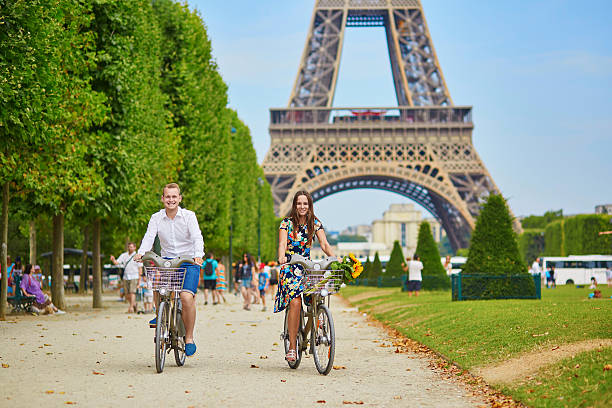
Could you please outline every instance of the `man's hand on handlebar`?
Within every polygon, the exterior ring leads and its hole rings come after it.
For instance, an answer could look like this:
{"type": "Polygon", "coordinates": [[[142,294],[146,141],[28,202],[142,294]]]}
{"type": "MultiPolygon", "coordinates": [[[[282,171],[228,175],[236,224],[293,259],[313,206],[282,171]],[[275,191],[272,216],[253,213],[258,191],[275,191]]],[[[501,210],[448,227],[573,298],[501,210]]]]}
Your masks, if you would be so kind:
{"type": "Polygon", "coordinates": [[[203,263],[203,259],[200,257],[195,257],[194,260],[195,263],[201,266],[203,263]]]}

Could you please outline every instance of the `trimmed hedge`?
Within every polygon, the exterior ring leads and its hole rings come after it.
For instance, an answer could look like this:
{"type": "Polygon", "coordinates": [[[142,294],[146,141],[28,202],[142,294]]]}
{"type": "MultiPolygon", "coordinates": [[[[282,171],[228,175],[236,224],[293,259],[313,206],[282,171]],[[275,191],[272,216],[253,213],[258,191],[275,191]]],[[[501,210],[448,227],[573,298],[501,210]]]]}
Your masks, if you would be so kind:
{"type": "Polygon", "coordinates": [[[599,232],[612,229],[610,222],[612,216],[599,214],[586,214],[584,215],[578,215],[554,222],[550,224],[546,227],[544,236],[545,242],[544,255],[549,256],[560,256],[594,254],[612,254],[612,235],[599,236],[599,232]]]}
{"type": "Polygon", "coordinates": [[[544,229],[525,229],[522,234],[518,238],[519,249],[524,261],[529,264],[543,253],[545,244],[544,235],[544,229]]]}
{"type": "Polygon", "coordinates": [[[405,273],[402,266],[404,262],[404,258],[402,250],[399,241],[395,240],[392,251],[389,260],[386,265],[384,276],[399,276],[405,273]]]}

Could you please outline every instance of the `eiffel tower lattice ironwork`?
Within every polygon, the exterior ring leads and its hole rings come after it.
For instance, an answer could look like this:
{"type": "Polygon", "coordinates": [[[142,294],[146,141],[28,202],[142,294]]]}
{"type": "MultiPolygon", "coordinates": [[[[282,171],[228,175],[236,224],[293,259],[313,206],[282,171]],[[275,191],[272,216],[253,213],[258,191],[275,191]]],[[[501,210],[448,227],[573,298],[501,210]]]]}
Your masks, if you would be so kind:
{"type": "MultiPolygon", "coordinates": [[[[440,221],[454,249],[466,247],[483,199],[498,190],[471,142],[473,128],[471,106],[454,106],[434,49],[420,0],[316,0],[307,40],[288,108],[271,108],[270,136],[271,145],[263,163],[265,175],[272,188],[277,214],[284,215],[288,213],[294,193],[302,189],[310,191],[315,201],[341,191],[362,188],[381,189],[397,193],[418,202],[440,221]],[[380,26],[385,29],[398,107],[333,108],[332,104],[339,68],[345,28],[380,26]]],[[[360,203],[346,203],[353,207],[360,203]]]]}

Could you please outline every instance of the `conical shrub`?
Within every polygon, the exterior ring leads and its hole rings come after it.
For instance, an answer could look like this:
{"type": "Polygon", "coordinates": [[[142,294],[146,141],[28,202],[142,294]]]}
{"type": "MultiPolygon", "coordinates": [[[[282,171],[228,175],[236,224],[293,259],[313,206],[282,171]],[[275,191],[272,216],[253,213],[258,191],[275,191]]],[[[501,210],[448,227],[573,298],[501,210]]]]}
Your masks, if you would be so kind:
{"type": "Polygon", "coordinates": [[[420,259],[423,264],[422,277],[423,278],[422,285],[423,289],[432,290],[449,289],[451,286],[450,279],[447,275],[445,270],[442,264],[437,245],[434,240],[431,232],[431,228],[430,224],[426,222],[422,222],[420,226],[418,236],[416,254],[419,255],[420,259]]]}

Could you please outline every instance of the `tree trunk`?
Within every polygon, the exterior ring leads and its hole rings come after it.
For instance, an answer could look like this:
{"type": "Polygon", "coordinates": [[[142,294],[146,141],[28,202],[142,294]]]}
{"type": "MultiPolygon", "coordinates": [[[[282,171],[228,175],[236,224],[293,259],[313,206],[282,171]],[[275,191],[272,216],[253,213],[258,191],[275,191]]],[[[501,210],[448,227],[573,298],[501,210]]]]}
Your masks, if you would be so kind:
{"type": "Polygon", "coordinates": [[[36,261],[37,257],[37,253],[36,230],[36,224],[34,220],[31,220],[29,226],[29,250],[30,248],[29,263],[34,266],[38,263],[36,261]]]}
{"type": "Polygon", "coordinates": [[[64,214],[60,212],[60,214],[53,216],[53,246],[52,261],[51,288],[52,300],[55,306],[60,309],[65,309],[66,303],[64,293],[64,273],[63,269],[64,259],[64,214]]]}
{"type": "Polygon", "coordinates": [[[83,237],[82,248],[83,253],[82,258],[80,274],[79,293],[83,294],[87,294],[87,287],[89,275],[87,267],[88,267],[87,263],[88,255],[87,257],[89,238],[89,231],[87,225],[82,228],[83,237]]]}
{"type": "Polygon", "coordinates": [[[102,276],[100,256],[100,236],[101,222],[99,218],[96,218],[93,223],[93,246],[92,251],[93,279],[93,308],[102,308],[102,276]]]}
{"type": "Polygon", "coordinates": [[[2,239],[0,249],[1,247],[1,254],[0,259],[2,276],[0,280],[0,320],[5,320],[7,301],[8,273],[6,273],[7,269],[7,255],[8,233],[8,215],[9,193],[9,184],[7,180],[3,186],[2,224],[2,239]]]}

